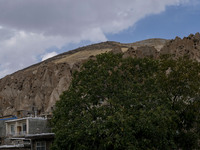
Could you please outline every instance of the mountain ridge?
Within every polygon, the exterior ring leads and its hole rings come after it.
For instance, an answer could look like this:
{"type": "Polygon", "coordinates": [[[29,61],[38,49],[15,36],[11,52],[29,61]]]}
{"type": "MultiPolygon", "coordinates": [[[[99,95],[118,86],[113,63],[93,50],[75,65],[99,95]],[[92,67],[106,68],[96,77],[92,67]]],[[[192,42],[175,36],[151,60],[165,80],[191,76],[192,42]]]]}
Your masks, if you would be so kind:
{"type": "Polygon", "coordinates": [[[83,63],[89,59],[94,57],[99,54],[107,52],[119,53],[123,53],[125,57],[141,57],[152,56],[157,58],[162,54],[172,54],[176,57],[180,57],[186,54],[190,55],[191,59],[200,60],[200,34],[196,33],[195,35],[190,35],[182,39],[177,37],[172,40],[161,39],[157,38],[153,39],[149,39],[132,43],[121,43],[112,41],[108,41],[78,48],[71,51],[65,52],[41,62],[20,70],[1,79],[0,80],[0,116],[13,114],[14,115],[18,112],[16,111],[25,110],[30,112],[36,109],[39,115],[51,114],[54,107],[56,101],[59,100],[59,96],[63,91],[67,90],[70,84],[72,77],[73,72],[79,69],[82,63],[83,63]]]}
{"type": "MultiPolygon", "coordinates": [[[[29,66],[25,68],[19,70],[15,72],[5,76],[5,77],[16,73],[20,71],[24,71],[29,68],[34,67],[41,64],[42,63],[46,63],[53,60],[58,59],[64,55],[73,54],[80,51],[87,49],[88,51],[88,47],[90,50],[90,47],[94,49],[98,49],[93,47],[96,46],[100,46],[104,44],[105,43],[109,43],[106,45],[115,46],[122,46],[127,48],[128,47],[136,46],[137,47],[145,45],[150,46],[154,46],[153,42],[162,41],[163,45],[166,41],[170,41],[166,39],[157,38],[153,38],[151,39],[145,39],[147,40],[138,41],[131,43],[123,43],[112,41],[107,41],[99,43],[97,43],[81,47],[73,49],[74,50],[70,50],[66,52],[64,52],[53,57],[49,58],[45,60],[29,66]],[[147,41],[153,41],[152,43],[147,41]],[[144,43],[149,43],[147,44],[144,43]]],[[[101,48],[103,47],[99,48],[99,49],[103,49],[101,48]]]]}

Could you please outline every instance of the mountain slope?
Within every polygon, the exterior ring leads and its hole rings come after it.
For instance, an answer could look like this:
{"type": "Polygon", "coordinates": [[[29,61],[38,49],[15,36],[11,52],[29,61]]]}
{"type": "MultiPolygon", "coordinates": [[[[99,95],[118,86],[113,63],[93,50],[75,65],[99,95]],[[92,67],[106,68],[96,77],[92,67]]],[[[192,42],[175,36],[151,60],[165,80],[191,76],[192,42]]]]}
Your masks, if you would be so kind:
{"type": "Polygon", "coordinates": [[[54,105],[57,100],[59,100],[59,96],[63,91],[67,90],[70,84],[72,76],[72,73],[80,67],[82,63],[88,59],[93,57],[98,54],[112,51],[113,53],[123,52],[125,57],[143,57],[148,56],[159,57],[160,54],[170,53],[171,54],[176,54],[177,57],[185,55],[187,50],[192,51],[189,53],[193,59],[200,60],[200,37],[199,33],[183,39],[176,38],[175,40],[155,39],[150,39],[133,43],[126,44],[115,42],[105,42],[91,45],[79,48],[56,56],[47,60],[24,69],[0,79],[0,116],[3,115],[15,114],[21,110],[26,110],[32,113],[37,110],[39,114],[51,114],[54,105]]]}

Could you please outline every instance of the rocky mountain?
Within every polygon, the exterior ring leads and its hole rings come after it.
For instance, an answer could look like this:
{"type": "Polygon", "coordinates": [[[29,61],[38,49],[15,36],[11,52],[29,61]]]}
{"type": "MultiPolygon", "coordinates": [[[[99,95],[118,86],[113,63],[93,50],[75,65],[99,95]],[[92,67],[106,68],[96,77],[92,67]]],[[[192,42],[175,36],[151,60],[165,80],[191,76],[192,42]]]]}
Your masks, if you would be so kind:
{"type": "Polygon", "coordinates": [[[124,57],[138,57],[142,58],[147,56],[151,56],[158,59],[161,54],[171,54],[177,57],[188,55],[192,59],[200,61],[200,34],[196,33],[195,35],[192,34],[182,39],[178,37],[172,40],[158,39],[150,39],[133,43],[126,44],[115,42],[105,42],[91,45],[79,48],[56,56],[47,60],[24,69],[19,71],[0,79],[0,116],[7,115],[16,115],[20,111],[25,110],[30,113],[36,110],[40,115],[51,114],[54,107],[56,101],[59,100],[59,96],[63,91],[67,90],[69,86],[72,79],[72,75],[75,70],[79,69],[82,63],[89,59],[94,57],[99,54],[112,51],[114,53],[123,53],[124,57]]]}

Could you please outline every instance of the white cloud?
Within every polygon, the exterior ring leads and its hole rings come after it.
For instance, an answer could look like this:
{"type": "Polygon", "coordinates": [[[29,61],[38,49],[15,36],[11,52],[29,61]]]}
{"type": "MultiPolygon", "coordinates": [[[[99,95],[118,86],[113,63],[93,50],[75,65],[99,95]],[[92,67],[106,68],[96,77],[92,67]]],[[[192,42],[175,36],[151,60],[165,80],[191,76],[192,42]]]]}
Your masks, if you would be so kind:
{"type": "Polygon", "coordinates": [[[9,35],[11,31],[12,35],[13,36],[6,36],[6,32],[5,34],[5,38],[0,40],[0,77],[2,77],[7,74],[9,74],[13,72],[38,62],[37,57],[45,53],[45,50],[53,45],[55,45],[59,48],[64,44],[66,43],[67,39],[57,36],[50,36],[46,37],[41,34],[29,33],[22,31],[8,30],[8,35],[9,35]]]}
{"type": "Polygon", "coordinates": [[[55,52],[49,52],[51,53],[47,53],[42,56],[42,61],[43,61],[57,55],[59,53],[55,52]]]}
{"type": "Polygon", "coordinates": [[[105,34],[113,33],[117,33],[135,24],[139,20],[149,15],[156,14],[165,11],[166,6],[184,4],[193,0],[119,0],[59,0],[0,0],[0,10],[4,13],[0,13],[0,77],[17,70],[37,62],[37,58],[44,54],[47,49],[52,46],[61,47],[72,42],[78,43],[83,40],[88,40],[92,42],[98,42],[107,40],[105,34]]]}

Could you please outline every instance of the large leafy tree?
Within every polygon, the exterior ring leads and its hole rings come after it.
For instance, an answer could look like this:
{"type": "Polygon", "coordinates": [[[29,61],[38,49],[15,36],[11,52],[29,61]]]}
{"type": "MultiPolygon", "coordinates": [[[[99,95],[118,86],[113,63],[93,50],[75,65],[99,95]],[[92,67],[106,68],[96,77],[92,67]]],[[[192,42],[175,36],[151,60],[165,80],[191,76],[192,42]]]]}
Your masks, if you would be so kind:
{"type": "Polygon", "coordinates": [[[52,121],[53,130],[56,135],[55,141],[53,145],[53,149],[180,149],[192,149],[199,148],[199,129],[200,121],[199,117],[200,93],[200,63],[184,58],[175,60],[170,57],[164,57],[157,60],[150,58],[122,58],[121,54],[106,53],[97,56],[95,60],[90,60],[82,66],[81,70],[75,73],[69,90],[64,92],[60,97],[60,101],[57,102],[52,121]]]}

